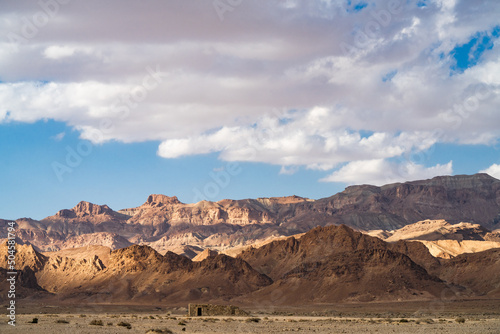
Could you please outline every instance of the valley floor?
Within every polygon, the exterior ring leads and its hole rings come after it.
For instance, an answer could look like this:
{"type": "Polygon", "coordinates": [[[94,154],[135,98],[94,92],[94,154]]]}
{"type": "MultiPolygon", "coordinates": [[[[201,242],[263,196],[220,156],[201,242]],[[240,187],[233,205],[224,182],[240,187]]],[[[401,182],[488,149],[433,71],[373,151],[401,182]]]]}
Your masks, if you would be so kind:
{"type": "Polygon", "coordinates": [[[182,307],[161,309],[153,306],[127,305],[88,306],[84,307],[58,306],[47,306],[25,305],[18,315],[16,328],[7,324],[7,317],[4,311],[0,323],[0,333],[32,333],[36,334],[51,333],[55,334],[62,333],[163,333],[152,329],[159,329],[168,334],[167,328],[173,333],[284,333],[288,332],[315,333],[451,333],[455,334],[466,333],[500,333],[500,315],[499,300],[478,300],[473,301],[449,303],[439,310],[435,308],[425,308],[426,303],[407,303],[342,304],[307,308],[292,308],[276,310],[249,309],[253,314],[248,317],[200,317],[192,318],[186,317],[186,308],[182,307]],[[35,317],[38,323],[32,323],[35,317]]]}
{"type": "Polygon", "coordinates": [[[232,318],[224,317],[198,318],[174,317],[151,315],[154,319],[148,316],[120,315],[107,314],[103,315],[71,315],[67,314],[51,315],[28,314],[19,316],[16,327],[9,326],[4,321],[0,325],[0,333],[51,333],[55,334],[77,333],[81,334],[90,333],[162,333],[149,331],[153,329],[169,329],[174,333],[277,333],[291,332],[312,333],[402,333],[451,333],[455,334],[466,333],[500,333],[500,318],[488,319],[482,318],[465,319],[465,323],[457,323],[455,319],[449,318],[421,319],[417,318],[389,319],[310,317],[295,317],[279,316],[243,318],[239,317],[232,318]],[[38,324],[29,323],[34,317],[38,318],[38,324]],[[125,325],[130,324],[130,329],[124,326],[119,326],[120,322],[125,325]],[[94,321],[103,325],[89,325],[94,321]]]}

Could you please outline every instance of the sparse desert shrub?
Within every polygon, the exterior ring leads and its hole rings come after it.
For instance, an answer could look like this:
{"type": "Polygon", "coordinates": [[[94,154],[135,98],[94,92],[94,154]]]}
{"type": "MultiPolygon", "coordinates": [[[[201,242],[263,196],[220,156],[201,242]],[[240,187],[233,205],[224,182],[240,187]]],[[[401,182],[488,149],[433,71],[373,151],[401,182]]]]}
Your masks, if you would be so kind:
{"type": "Polygon", "coordinates": [[[63,319],[59,319],[55,322],[58,323],[62,323],[67,324],[70,322],[68,321],[63,319]]]}
{"type": "Polygon", "coordinates": [[[33,323],[34,324],[38,323],[38,318],[33,318],[32,321],[27,322],[29,323],[33,323]]]}
{"type": "Polygon", "coordinates": [[[107,326],[111,326],[114,324],[112,322],[108,322],[107,325],[107,326]]]}
{"type": "Polygon", "coordinates": [[[102,326],[103,326],[103,322],[104,321],[95,319],[93,320],[89,323],[89,325],[102,326]]]}
{"type": "Polygon", "coordinates": [[[434,322],[434,320],[433,319],[427,318],[428,319],[423,319],[422,321],[428,324],[433,324],[434,322]]]}
{"type": "Polygon", "coordinates": [[[219,321],[219,319],[213,318],[207,318],[202,320],[204,321],[202,322],[209,322],[214,323],[218,321],[219,321]]]}
{"type": "Polygon", "coordinates": [[[399,322],[402,323],[408,323],[409,321],[407,319],[403,318],[402,319],[401,318],[399,322]]]}
{"type": "Polygon", "coordinates": [[[177,324],[180,326],[186,326],[186,323],[183,321],[181,321],[177,324]]]}
{"type": "Polygon", "coordinates": [[[244,321],[249,323],[251,322],[255,322],[256,323],[260,322],[261,319],[260,318],[252,317],[250,318],[248,318],[244,321]]]}
{"type": "Polygon", "coordinates": [[[463,322],[464,324],[466,320],[464,319],[466,318],[461,317],[459,317],[455,319],[456,322],[462,324],[463,322]]]}
{"type": "Polygon", "coordinates": [[[155,317],[151,315],[150,314],[149,319],[155,319],[155,317]]]}
{"type": "Polygon", "coordinates": [[[146,332],[147,334],[149,333],[154,334],[152,333],[165,334],[173,334],[173,332],[169,329],[168,328],[160,329],[156,328],[158,329],[151,329],[146,332]]]}
{"type": "Polygon", "coordinates": [[[78,316],[82,318],[85,317],[87,316],[84,314],[81,314],[78,316]]]}
{"type": "Polygon", "coordinates": [[[126,327],[127,329],[131,329],[132,327],[130,323],[126,322],[120,322],[116,325],[119,326],[126,327]]]}

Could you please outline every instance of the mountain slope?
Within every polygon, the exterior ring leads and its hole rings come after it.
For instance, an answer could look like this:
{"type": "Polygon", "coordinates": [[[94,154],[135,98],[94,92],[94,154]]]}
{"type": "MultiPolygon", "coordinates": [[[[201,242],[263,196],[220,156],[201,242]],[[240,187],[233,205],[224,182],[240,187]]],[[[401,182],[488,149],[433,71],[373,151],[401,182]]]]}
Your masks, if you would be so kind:
{"type": "MultiPolygon", "coordinates": [[[[497,228],[500,218],[500,181],[486,174],[477,174],[473,175],[442,176],[427,180],[391,184],[379,187],[365,185],[348,187],[346,190],[331,197],[315,201],[310,210],[315,221],[326,221],[337,224],[344,224],[362,230],[394,230],[415,222],[427,219],[443,219],[453,223],[464,221],[479,224],[492,230],[497,228]]],[[[300,220],[296,219],[295,224],[309,224],[306,217],[300,220]]]]}
{"type": "MultiPolygon", "coordinates": [[[[453,224],[465,221],[493,230],[499,227],[500,217],[500,181],[486,174],[438,177],[428,180],[392,184],[380,187],[365,185],[348,187],[342,192],[327,198],[314,200],[293,196],[278,198],[264,198],[213,202],[203,201],[192,204],[181,203],[177,198],[163,195],[150,195],[145,203],[135,208],[114,211],[107,206],[81,202],[69,210],[61,210],[57,214],[38,221],[26,218],[17,220],[17,236],[23,240],[31,243],[43,251],[58,250],[67,247],[79,247],[95,244],[119,248],[134,244],[149,245],[162,253],[174,251],[195,257],[197,252],[208,248],[223,252],[236,247],[241,248],[270,239],[304,233],[317,226],[337,225],[344,224],[358,230],[395,230],[424,219],[443,219],[453,224]],[[184,253],[186,246],[190,250],[184,253]]],[[[500,239],[497,234],[491,233],[490,239],[500,239]]],[[[1,229],[0,237],[4,236],[6,229],[1,229]]],[[[8,221],[0,220],[0,228],[8,221]]]]}
{"type": "MultiPolygon", "coordinates": [[[[244,251],[238,258],[206,251],[202,260],[197,262],[171,252],[162,255],[150,247],[142,245],[135,245],[115,250],[100,246],[91,246],[41,254],[30,245],[18,245],[19,268],[24,268],[19,275],[22,298],[33,294],[39,298],[53,296],[55,301],[84,304],[116,303],[178,305],[184,305],[189,302],[234,303],[245,305],[302,305],[324,303],[439,299],[443,291],[451,292],[462,298],[476,297],[499,298],[500,279],[497,273],[500,268],[500,250],[494,250],[473,254],[463,254],[450,260],[433,258],[422,243],[414,241],[402,241],[388,243],[353,230],[345,225],[337,226],[317,227],[300,237],[274,241],[259,248],[244,251]]],[[[5,257],[0,259],[0,267],[6,268],[5,257]]],[[[5,281],[0,286],[0,291],[6,291],[5,281]]],[[[0,269],[0,276],[5,275],[6,269],[0,269]]]]}
{"type": "Polygon", "coordinates": [[[384,241],[391,242],[402,240],[415,240],[424,244],[433,256],[443,258],[450,258],[463,253],[471,253],[478,252],[494,248],[500,248],[500,240],[497,233],[493,233],[478,224],[463,223],[451,224],[443,220],[427,220],[408,225],[400,229],[393,231],[385,231],[383,237],[379,230],[369,234],[379,235],[384,241]]]}
{"type": "Polygon", "coordinates": [[[440,264],[437,259],[431,256],[426,247],[417,242],[401,242],[394,244],[387,243],[378,238],[372,237],[353,230],[345,225],[337,226],[318,227],[308,232],[299,239],[292,237],[285,240],[275,241],[257,249],[250,249],[242,252],[239,256],[259,271],[276,280],[281,278],[288,272],[301,263],[321,262],[327,257],[335,254],[376,249],[394,251],[408,256],[415,262],[427,268],[432,268],[440,264]]]}

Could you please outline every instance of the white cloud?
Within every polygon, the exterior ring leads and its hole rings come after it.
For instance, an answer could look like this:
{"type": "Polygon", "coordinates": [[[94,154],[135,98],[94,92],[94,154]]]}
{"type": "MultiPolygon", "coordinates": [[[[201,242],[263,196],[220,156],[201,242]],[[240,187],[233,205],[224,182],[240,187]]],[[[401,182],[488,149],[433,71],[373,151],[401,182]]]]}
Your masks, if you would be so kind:
{"type": "Polygon", "coordinates": [[[74,47],[64,46],[50,46],[45,49],[43,53],[45,57],[56,60],[59,59],[73,55],[75,53],[75,49],[74,47]]]}
{"type": "Polygon", "coordinates": [[[438,164],[431,167],[427,167],[407,161],[400,163],[395,163],[387,161],[383,159],[373,159],[375,160],[355,161],[349,163],[320,181],[327,182],[338,182],[350,184],[363,184],[382,185],[391,183],[408,181],[412,180],[427,179],[441,175],[449,175],[453,173],[452,162],[442,165],[438,164]]]}
{"type": "Polygon", "coordinates": [[[220,157],[225,160],[261,162],[286,166],[304,166],[311,169],[328,170],[340,163],[363,159],[379,159],[396,157],[416,149],[423,150],[432,146],[436,141],[432,133],[427,132],[391,134],[377,132],[363,137],[360,133],[337,127],[332,115],[336,112],[323,108],[316,107],[309,111],[291,113],[281,118],[277,116],[267,116],[248,126],[224,127],[214,132],[199,136],[180,139],[170,139],[161,143],[158,152],[160,156],[167,158],[175,158],[190,155],[220,152],[220,157]]]}
{"type": "Polygon", "coordinates": [[[281,175],[291,175],[295,174],[298,170],[299,168],[296,166],[286,167],[288,166],[282,166],[279,173],[281,175]]]}
{"type": "Polygon", "coordinates": [[[51,138],[54,139],[56,141],[60,141],[64,138],[66,134],[65,132],[61,132],[51,138]]]}
{"type": "Polygon", "coordinates": [[[480,173],[486,173],[495,178],[500,179],[500,164],[494,164],[484,170],[481,170],[480,173]]]}
{"type": "MultiPolygon", "coordinates": [[[[222,22],[210,1],[153,2],[143,5],[131,0],[109,0],[97,10],[91,2],[72,2],[63,8],[33,37],[17,43],[0,43],[0,64],[2,71],[0,86],[0,123],[13,121],[26,122],[48,119],[64,122],[80,131],[82,137],[97,142],[115,140],[124,142],[159,141],[158,154],[166,159],[219,151],[221,159],[264,162],[284,166],[282,172],[290,172],[301,166],[312,169],[331,170],[341,164],[365,161],[387,161],[413,151],[422,151],[439,142],[491,145],[500,139],[500,89],[497,72],[500,67],[500,48],[497,40],[493,48],[486,50],[476,66],[450,77],[450,67],[455,62],[450,53],[456,45],[466,43],[478,32],[490,31],[498,25],[499,1],[491,1],[478,6],[472,1],[438,1],[421,8],[413,1],[401,1],[401,9],[381,24],[380,13],[388,10],[386,1],[374,1],[359,12],[347,11],[346,1],[246,1],[226,13],[222,22]],[[155,87],[143,90],[148,68],[160,69],[155,87]],[[355,54],[343,54],[342,45],[351,45],[355,54]],[[389,73],[396,73],[390,80],[383,80],[389,73]]],[[[22,35],[25,19],[42,10],[38,3],[10,2],[0,16],[0,33],[22,35]]],[[[412,173],[424,175],[424,169],[412,173]]]]}

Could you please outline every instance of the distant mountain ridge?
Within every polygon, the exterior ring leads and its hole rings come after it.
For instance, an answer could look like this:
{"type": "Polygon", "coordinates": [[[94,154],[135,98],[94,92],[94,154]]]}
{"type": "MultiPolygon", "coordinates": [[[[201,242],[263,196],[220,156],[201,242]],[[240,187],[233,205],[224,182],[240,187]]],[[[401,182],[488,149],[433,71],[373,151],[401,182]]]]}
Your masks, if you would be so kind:
{"type": "MultiPolygon", "coordinates": [[[[169,252],[163,255],[148,246],[134,245],[116,250],[98,246],[41,254],[30,245],[21,245],[17,248],[20,297],[34,296],[45,303],[111,304],[184,305],[190,302],[232,303],[240,305],[305,305],[325,303],[415,300],[440,300],[445,292],[448,298],[498,298],[500,294],[500,248],[474,254],[463,254],[453,259],[435,259],[422,243],[411,241],[389,243],[353,230],[345,225],[314,228],[298,239],[293,237],[273,242],[259,248],[247,250],[236,258],[206,251],[204,258],[197,261],[169,252]]],[[[0,245],[0,278],[5,276],[7,263],[6,242],[0,245]]],[[[0,284],[0,301],[5,301],[8,282],[4,279],[0,284]]]]}
{"type": "MultiPolygon", "coordinates": [[[[492,230],[500,228],[500,181],[486,174],[442,176],[427,180],[391,184],[380,187],[365,185],[347,187],[344,191],[327,198],[313,200],[296,196],[235,200],[228,199],[215,202],[203,201],[191,204],[181,203],[176,196],[150,195],[144,203],[138,207],[114,211],[106,205],[99,205],[82,201],[73,208],[61,210],[54,215],[38,221],[27,218],[17,219],[17,233],[19,238],[32,244],[42,251],[50,251],[92,245],[105,245],[115,249],[135,244],[149,245],[163,254],[169,250],[192,255],[192,249],[214,249],[220,251],[235,247],[240,247],[275,238],[303,233],[317,226],[337,225],[344,224],[359,231],[378,230],[395,230],[416,222],[428,219],[442,219],[451,223],[468,222],[492,230]]],[[[6,238],[5,234],[7,221],[0,219],[0,238],[6,238]]]]}

